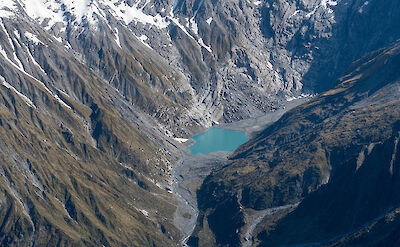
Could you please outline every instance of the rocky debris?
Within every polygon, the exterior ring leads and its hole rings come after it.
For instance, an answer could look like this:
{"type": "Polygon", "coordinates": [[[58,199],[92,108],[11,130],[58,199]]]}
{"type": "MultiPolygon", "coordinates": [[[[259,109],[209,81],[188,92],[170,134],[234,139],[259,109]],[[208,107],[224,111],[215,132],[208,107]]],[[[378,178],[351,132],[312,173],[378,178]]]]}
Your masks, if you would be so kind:
{"type": "MultiPolygon", "coordinates": [[[[397,207],[399,200],[396,190],[396,169],[398,150],[399,89],[400,75],[398,71],[400,49],[399,40],[387,48],[374,52],[353,64],[353,71],[341,78],[338,86],[289,111],[278,121],[265,129],[247,143],[242,146],[230,157],[231,162],[207,177],[199,193],[200,216],[193,237],[201,243],[208,240],[219,246],[237,246],[241,226],[246,222],[242,219],[243,209],[263,210],[302,201],[295,210],[264,230],[257,236],[260,246],[270,246],[329,243],[334,238],[340,238],[354,233],[397,207]],[[222,222],[230,220],[236,224],[223,225],[222,222]],[[360,152],[364,152],[364,159],[359,159],[360,152]],[[228,214],[223,208],[231,208],[228,214]]],[[[389,242],[396,239],[386,238],[389,242]]]]}

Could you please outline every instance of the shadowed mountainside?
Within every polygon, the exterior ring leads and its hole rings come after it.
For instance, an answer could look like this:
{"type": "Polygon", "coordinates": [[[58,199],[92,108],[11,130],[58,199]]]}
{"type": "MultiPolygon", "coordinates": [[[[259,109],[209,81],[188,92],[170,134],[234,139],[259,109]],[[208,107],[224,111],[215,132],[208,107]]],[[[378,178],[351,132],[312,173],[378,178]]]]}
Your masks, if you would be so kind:
{"type": "Polygon", "coordinates": [[[238,246],[240,242],[240,232],[244,224],[244,215],[247,208],[259,210],[291,204],[304,200],[295,210],[266,230],[259,236],[265,246],[280,246],[322,241],[335,237],[348,234],[374,219],[379,217],[398,205],[399,199],[395,192],[397,187],[397,167],[399,163],[397,148],[400,114],[399,108],[400,80],[400,43],[397,42],[390,47],[377,51],[354,63],[350,73],[340,79],[340,83],[337,87],[318,96],[314,99],[288,112],[279,120],[242,146],[232,155],[230,164],[212,173],[205,181],[199,193],[199,207],[201,212],[192,242],[199,241],[199,246],[214,244],[221,246],[238,246]]]}

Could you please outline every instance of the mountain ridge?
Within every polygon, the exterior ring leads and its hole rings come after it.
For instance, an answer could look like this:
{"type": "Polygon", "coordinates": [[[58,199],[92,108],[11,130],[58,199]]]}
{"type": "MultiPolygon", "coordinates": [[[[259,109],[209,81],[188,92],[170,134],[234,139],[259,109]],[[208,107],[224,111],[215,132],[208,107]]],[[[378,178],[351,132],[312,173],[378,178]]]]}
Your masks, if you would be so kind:
{"type": "Polygon", "coordinates": [[[229,164],[213,172],[204,182],[198,196],[200,215],[192,241],[199,241],[200,246],[210,244],[220,246],[237,246],[241,241],[239,233],[245,229],[245,218],[250,210],[262,210],[300,202],[299,206],[284,214],[273,224],[274,216],[266,217],[259,227],[274,224],[261,231],[261,246],[279,246],[309,244],[339,233],[345,234],[362,225],[397,206],[395,194],[387,194],[395,200],[388,199],[375,207],[371,206],[378,195],[383,196],[385,191],[395,191],[395,168],[398,163],[396,138],[399,118],[398,105],[398,91],[399,40],[391,46],[378,51],[355,63],[352,72],[340,79],[341,84],[286,113],[282,118],[235,151],[229,164]],[[350,220],[350,215],[360,213],[353,229],[348,229],[343,221],[350,220]],[[352,198],[363,197],[358,201],[367,201],[363,207],[351,207],[352,198]],[[387,184],[387,189],[381,188],[380,177],[391,178],[394,184],[387,184]],[[235,222],[229,225],[223,225],[226,221],[235,222]],[[359,188],[355,192],[349,188],[359,188]],[[215,234],[208,237],[203,234],[215,234]],[[318,207],[325,203],[330,205],[318,207]],[[229,212],[225,208],[233,208],[229,212]],[[313,197],[320,198],[317,202],[313,197]],[[349,204],[347,208],[343,206],[349,204]]]}

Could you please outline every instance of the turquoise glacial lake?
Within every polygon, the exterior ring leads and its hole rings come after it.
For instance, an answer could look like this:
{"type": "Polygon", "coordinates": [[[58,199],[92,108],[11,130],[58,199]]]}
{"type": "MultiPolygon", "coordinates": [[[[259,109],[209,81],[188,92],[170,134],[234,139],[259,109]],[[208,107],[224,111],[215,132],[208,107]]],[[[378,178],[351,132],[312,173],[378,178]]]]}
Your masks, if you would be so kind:
{"type": "Polygon", "coordinates": [[[211,128],[207,131],[199,134],[192,137],[195,141],[194,145],[189,147],[190,152],[194,155],[201,154],[207,154],[218,151],[228,151],[232,152],[233,151],[242,144],[248,141],[249,138],[241,131],[232,130],[217,128],[211,128]]]}

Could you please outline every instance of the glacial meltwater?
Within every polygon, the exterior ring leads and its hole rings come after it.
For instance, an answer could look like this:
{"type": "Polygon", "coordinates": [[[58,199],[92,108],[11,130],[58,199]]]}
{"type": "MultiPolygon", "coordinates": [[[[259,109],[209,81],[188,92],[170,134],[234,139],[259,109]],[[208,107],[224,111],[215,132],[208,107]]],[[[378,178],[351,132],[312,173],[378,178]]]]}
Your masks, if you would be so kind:
{"type": "Polygon", "coordinates": [[[192,137],[195,141],[194,145],[189,147],[190,152],[194,155],[199,154],[207,154],[218,151],[233,151],[239,146],[244,143],[249,139],[244,133],[240,131],[232,130],[217,128],[211,128],[207,131],[199,134],[192,137]]]}

